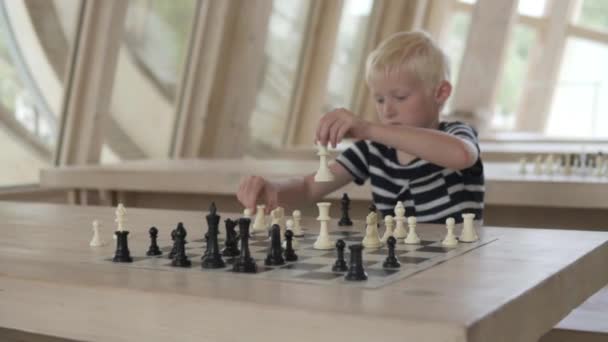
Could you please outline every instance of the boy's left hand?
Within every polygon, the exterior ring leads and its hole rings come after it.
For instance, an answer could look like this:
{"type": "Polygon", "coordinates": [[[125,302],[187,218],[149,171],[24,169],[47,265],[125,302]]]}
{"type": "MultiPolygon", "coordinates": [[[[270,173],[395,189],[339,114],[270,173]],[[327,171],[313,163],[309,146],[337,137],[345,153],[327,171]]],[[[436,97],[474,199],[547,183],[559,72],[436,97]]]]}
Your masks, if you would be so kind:
{"type": "Polygon", "coordinates": [[[357,117],[349,110],[343,108],[339,108],[325,114],[319,121],[316,132],[316,141],[320,142],[320,144],[324,146],[328,144],[335,148],[338,143],[346,136],[357,139],[365,139],[365,132],[369,124],[370,123],[357,117]]]}

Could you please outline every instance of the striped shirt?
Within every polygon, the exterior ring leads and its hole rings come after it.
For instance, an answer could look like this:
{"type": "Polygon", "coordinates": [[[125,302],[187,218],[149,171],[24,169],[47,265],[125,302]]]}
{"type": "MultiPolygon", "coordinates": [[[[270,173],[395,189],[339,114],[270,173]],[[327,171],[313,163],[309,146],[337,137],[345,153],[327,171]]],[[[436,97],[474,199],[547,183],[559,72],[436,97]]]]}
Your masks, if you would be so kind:
{"type": "MultiPolygon", "coordinates": [[[[453,217],[458,223],[462,222],[461,213],[474,213],[476,221],[482,219],[484,203],[484,181],[483,166],[480,156],[472,167],[461,170],[448,169],[417,158],[403,166],[398,160],[396,149],[368,140],[358,141],[337,157],[336,161],[349,171],[355,179],[355,183],[361,185],[369,178],[371,183],[373,202],[383,215],[394,215],[394,208],[397,201],[402,201],[406,210],[406,216],[416,216],[418,222],[444,223],[446,218],[453,217]]],[[[470,125],[460,122],[440,122],[438,130],[472,142],[479,152],[477,133],[470,125]]]]}

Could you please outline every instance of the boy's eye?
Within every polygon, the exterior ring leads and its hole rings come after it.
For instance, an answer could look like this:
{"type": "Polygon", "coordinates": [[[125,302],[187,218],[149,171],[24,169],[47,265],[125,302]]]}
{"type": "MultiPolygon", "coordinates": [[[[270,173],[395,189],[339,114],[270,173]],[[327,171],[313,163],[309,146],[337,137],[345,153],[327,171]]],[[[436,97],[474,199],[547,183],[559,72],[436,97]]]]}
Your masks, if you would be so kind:
{"type": "Polygon", "coordinates": [[[385,100],[381,98],[377,98],[376,101],[377,103],[382,104],[384,101],[385,100]]]}
{"type": "Polygon", "coordinates": [[[407,95],[403,96],[396,96],[396,99],[400,101],[406,100],[408,97],[407,95]]]}

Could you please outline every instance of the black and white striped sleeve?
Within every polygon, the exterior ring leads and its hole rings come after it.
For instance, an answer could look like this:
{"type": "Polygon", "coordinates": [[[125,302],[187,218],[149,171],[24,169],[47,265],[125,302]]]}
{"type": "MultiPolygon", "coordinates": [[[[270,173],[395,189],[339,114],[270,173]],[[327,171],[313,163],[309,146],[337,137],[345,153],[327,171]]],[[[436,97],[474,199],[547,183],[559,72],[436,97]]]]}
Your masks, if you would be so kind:
{"type": "Polygon", "coordinates": [[[465,123],[461,122],[451,122],[446,125],[445,132],[449,134],[454,135],[472,143],[476,148],[479,153],[480,151],[478,137],[476,130],[471,126],[465,123]]]}
{"type": "Polygon", "coordinates": [[[369,176],[369,166],[368,161],[369,149],[366,141],[362,140],[355,143],[336,158],[336,161],[344,167],[355,179],[355,184],[362,185],[366,181],[369,176]]]}

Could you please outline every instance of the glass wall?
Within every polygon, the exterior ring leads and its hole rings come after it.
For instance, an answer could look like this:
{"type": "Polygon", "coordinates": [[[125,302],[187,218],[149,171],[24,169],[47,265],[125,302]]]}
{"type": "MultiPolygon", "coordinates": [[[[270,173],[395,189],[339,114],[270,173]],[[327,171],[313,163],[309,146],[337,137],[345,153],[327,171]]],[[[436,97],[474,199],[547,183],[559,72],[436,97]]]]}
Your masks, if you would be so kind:
{"type": "Polygon", "coordinates": [[[101,162],[105,163],[123,160],[154,158],[168,158],[176,118],[177,92],[188,50],[188,44],[196,7],[196,0],[167,1],[163,0],[129,0],[124,33],[118,56],[116,74],[113,87],[108,124],[104,132],[105,136],[102,149],[101,162]]]}
{"type": "Polygon", "coordinates": [[[3,165],[11,165],[0,170],[0,186],[12,186],[38,182],[39,169],[52,166],[58,142],[58,135],[61,119],[61,108],[69,56],[74,45],[75,34],[81,0],[44,1],[22,0],[0,1],[0,143],[3,147],[0,160],[3,165]]]}

